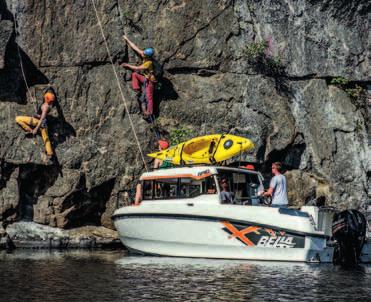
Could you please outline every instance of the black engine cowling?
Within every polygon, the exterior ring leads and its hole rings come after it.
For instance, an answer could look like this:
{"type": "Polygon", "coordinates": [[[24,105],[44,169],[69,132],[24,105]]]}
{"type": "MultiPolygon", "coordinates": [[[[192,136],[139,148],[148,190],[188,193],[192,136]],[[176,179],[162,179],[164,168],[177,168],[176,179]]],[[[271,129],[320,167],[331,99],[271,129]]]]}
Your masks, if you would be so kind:
{"type": "Polygon", "coordinates": [[[334,262],[341,263],[345,265],[353,265],[358,263],[359,259],[365,240],[367,223],[366,219],[362,213],[356,210],[347,210],[342,212],[335,214],[333,219],[332,230],[333,237],[338,243],[335,253],[334,258],[334,262]]]}

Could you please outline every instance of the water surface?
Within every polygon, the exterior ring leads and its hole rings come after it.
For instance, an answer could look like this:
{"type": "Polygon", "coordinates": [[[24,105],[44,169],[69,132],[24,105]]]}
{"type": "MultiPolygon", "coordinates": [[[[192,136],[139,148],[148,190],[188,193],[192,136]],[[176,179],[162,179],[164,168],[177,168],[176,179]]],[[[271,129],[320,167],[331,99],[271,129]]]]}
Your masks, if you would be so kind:
{"type": "Polygon", "coordinates": [[[24,250],[8,254],[0,251],[0,301],[144,301],[148,300],[157,301],[296,301],[371,301],[371,265],[364,266],[354,269],[346,269],[328,264],[315,264],[241,261],[129,256],[124,251],[71,251],[57,252],[24,250]]]}

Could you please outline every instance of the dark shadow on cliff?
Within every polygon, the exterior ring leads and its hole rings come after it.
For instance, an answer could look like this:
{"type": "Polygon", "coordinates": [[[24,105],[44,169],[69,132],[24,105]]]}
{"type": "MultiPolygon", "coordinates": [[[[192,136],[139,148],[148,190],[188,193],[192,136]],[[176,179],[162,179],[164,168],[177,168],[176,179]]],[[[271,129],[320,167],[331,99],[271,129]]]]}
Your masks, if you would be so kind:
{"type": "Polygon", "coordinates": [[[86,181],[85,176],[81,176],[80,182],[76,191],[70,195],[63,201],[63,205],[61,211],[64,211],[73,208],[66,216],[66,223],[64,227],[65,229],[72,228],[88,225],[101,225],[101,218],[106,209],[106,205],[111,196],[112,191],[115,183],[115,178],[111,179],[87,191],[86,186],[86,181]]]}
{"type": "Polygon", "coordinates": [[[254,64],[252,64],[254,71],[260,74],[264,75],[273,79],[275,84],[275,88],[278,93],[283,96],[291,96],[291,92],[289,82],[288,76],[286,72],[285,67],[281,65],[268,64],[265,62],[259,62],[259,61],[254,64]]]}
{"type": "MultiPolygon", "coordinates": [[[[11,35],[5,49],[4,60],[4,68],[0,70],[0,97],[1,101],[16,102],[20,104],[25,104],[27,99],[27,89],[24,78],[25,76],[28,87],[38,84],[44,84],[48,83],[48,79],[36,66],[29,57],[16,43],[16,34],[13,27],[11,35]],[[24,77],[23,75],[21,65],[21,60],[23,65],[24,77]]],[[[0,4],[1,20],[6,20],[10,21],[14,24],[15,21],[11,12],[7,8],[5,0],[0,0],[0,4]]]]}
{"type": "MultiPolygon", "coordinates": [[[[0,69],[0,100],[10,102],[15,102],[19,104],[27,104],[27,89],[22,73],[20,66],[20,61],[17,52],[16,46],[12,45],[7,47],[5,65],[4,69],[0,69]],[[9,58],[11,53],[13,57],[9,58]]],[[[29,87],[30,87],[36,84],[46,84],[48,81],[45,75],[39,71],[23,51],[21,51],[21,56],[23,61],[24,71],[27,83],[29,87]]]]}
{"type": "Polygon", "coordinates": [[[74,137],[76,136],[76,132],[72,125],[66,121],[61,107],[59,101],[56,101],[54,105],[57,111],[58,115],[58,117],[48,116],[48,128],[49,134],[51,138],[54,150],[55,149],[56,149],[58,145],[64,143],[67,139],[67,138],[72,136],[74,137]]]}
{"type": "Polygon", "coordinates": [[[3,189],[10,178],[11,175],[16,168],[16,165],[7,162],[6,163],[4,159],[0,159],[0,190],[3,189]]]}
{"type": "Polygon", "coordinates": [[[13,16],[11,12],[8,9],[7,5],[6,0],[0,0],[0,12],[1,20],[8,20],[13,22],[13,16]]]}
{"type": "Polygon", "coordinates": [[[306,148],[306,143],[301,143],[297,144],[291,144],[282,150],[272,150],[267,156],[265,160],[264,161],[265,145],[258,150],[257,157],[258,160],[264,160],[261,170],[265,180],[269,183],[270,178],[272,177],[271,168],[272,163],[276,162],[280,162],[283,164],[283,168],[284,172],[290,170],[299,169],[301,161],[302,156],[306,148]]]}
{"type": "MultiPolygon", "coordinates": [[[[0,160],[0,191],[7,186],[9,180],[10,180],[11,176],[17,167],[16,165],[6,162],[2,157],[0,160]]],[[[13,221],[17,214],[17,209],[13,207],[11,207],[1,213],[0,218],[3,227],[6,228],[7,224],[11,223],[13,221]]],[[[3,196],[4,199],[8,198],[8,196],[3,196]]]]}
{"type": "MultiPolygon", "coordinates": [[[[161,116],[160,107],[161,103],[164,102],[178,99],[178,95],[174,88],[173,84],[168,77],[164,76],[157,84],[155,89],[153,99],[154,97],[154,102],[153,113],[156,119],[161,116]]],[[[129,110],[131,114],[133,114],[141,112],[141,104],[140,97],[134,96],[133,92],[130,102],[130,108],[129,110]]],[[[131,73],[126,72],[122,75],[123,81],[128,89],[132,90],[131,77],[131,73]]]]}
{"type": "Polygon", "coordinates": [[[24,164],[19,166],[19,176],[18,180],[20,201],[19,204],[18,215],[19,219],[28,221],[32,221],[34,216],[33,207],[37,202],[39,197],[45,194],[46,191],[52,186],[53,186],[58,177],[58,169],[54,166],[50,166],[31,164],[24,164]]]}
{"type": "Polygon", "coordinates": [[[301,143],[303,144],[290,145],[285,148],[286,149],[280,150],[274,150],[271,152],[269,154],[266,162],[269,166],[269,171],[270,169],[271,163],[276,162],[281,162],[285,165],[286,170],[299,169],[299,168],[301,161],[302,154],[303,154],[306,148],[306,143],[301,143]]]}
{"type": "Polygon", "coordinates": [[[161,115],[160,108],[161,102],[166,101],[176,100],[178,97],[178,95],[174,88],[174,87],[169,78],[164,76],[158,85],[160,86],[158,90],[157,88],[154,95],[156,107],[155,105],[154,110],[154,114],[156,118],[160,116],[161,115]]]}

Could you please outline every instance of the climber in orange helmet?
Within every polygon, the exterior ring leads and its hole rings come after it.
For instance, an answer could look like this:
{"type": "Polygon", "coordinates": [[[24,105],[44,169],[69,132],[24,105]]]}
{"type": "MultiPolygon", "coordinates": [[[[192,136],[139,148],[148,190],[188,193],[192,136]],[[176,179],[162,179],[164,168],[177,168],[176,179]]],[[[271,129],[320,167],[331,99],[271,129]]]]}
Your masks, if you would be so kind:
{"type": "Polygon", "coordinates": [[[49,87],[44,93],[43,97],[44,101],[42,105],[38,107],[38,108],[34,116],[30,117],[31,116],[16,116],[16,123],[22,127],[26,131],[32,134],[32,135],[36,135],[40,129],[41,134],[45,148],[47,156],[51,158],[54,154],[54,152],[49,138],[47,126],[47,115],[54,104],[56,100],[56,94],[53,88],[49,87]]]}

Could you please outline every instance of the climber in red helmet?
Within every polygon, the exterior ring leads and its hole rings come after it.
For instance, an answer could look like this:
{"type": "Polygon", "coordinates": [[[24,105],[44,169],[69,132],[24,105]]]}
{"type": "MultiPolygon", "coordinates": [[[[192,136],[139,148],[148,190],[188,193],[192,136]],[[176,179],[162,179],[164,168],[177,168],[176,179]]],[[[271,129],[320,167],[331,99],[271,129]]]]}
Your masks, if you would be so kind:
{"type": "MultiPolygon", "coordinates": [[[[164,168],[168,167],[168,164],[162,160],[156,158],[154,161],[154,169],[164,168]]],[[[165,149],[169,148],[169,143],[166,141],[161,139],[157,141],[157,146],[158,144],[159,151],[165,150],[165,149]]]]}

